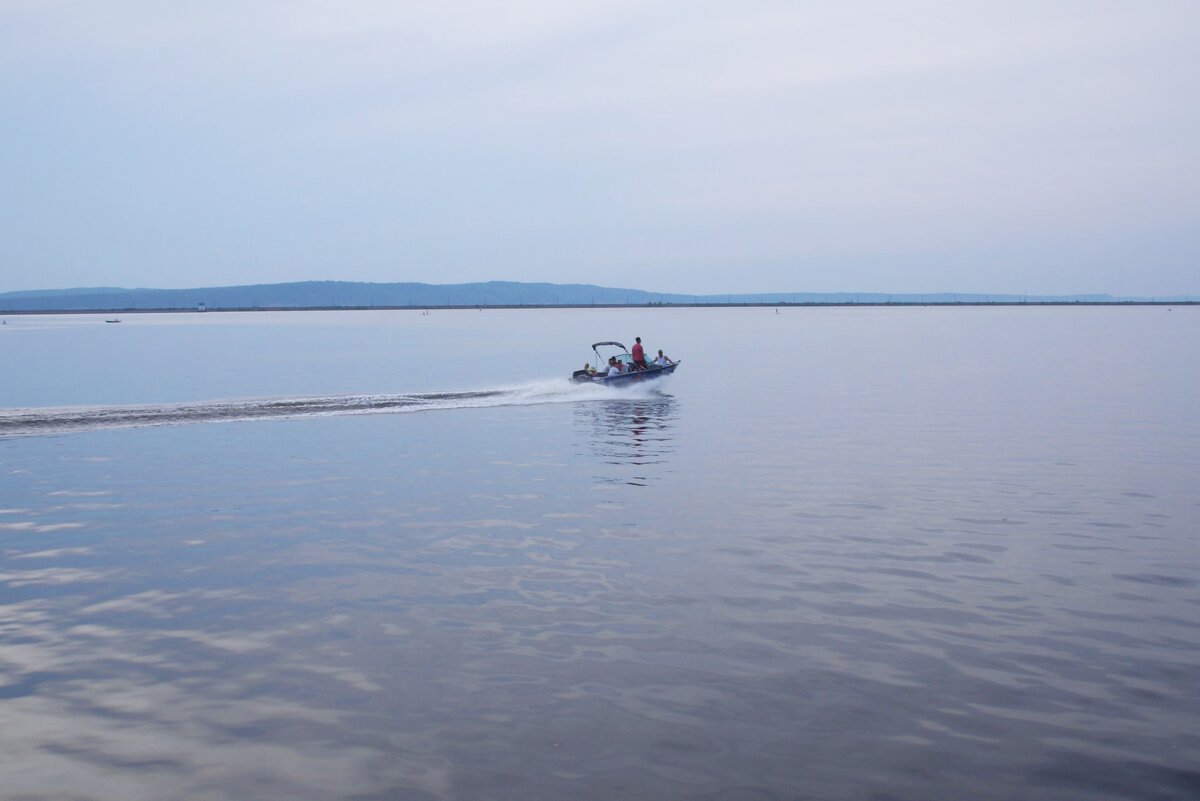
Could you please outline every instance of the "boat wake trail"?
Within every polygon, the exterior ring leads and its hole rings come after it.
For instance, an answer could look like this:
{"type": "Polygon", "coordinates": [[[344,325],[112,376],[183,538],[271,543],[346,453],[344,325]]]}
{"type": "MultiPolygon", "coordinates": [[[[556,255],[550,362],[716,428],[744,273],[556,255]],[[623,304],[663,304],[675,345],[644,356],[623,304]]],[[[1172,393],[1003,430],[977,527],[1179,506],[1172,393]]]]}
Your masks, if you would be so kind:
{"type": "Polygon", "coordinates": [[[0,409],[0,437],[26,436],[75,432],[97,429],[315,416],[392,413],[589,401],[624,397],[628,393],[600,387],[570,385],[562,380],[501,389],[409,394],[380,394],[267,399],[234,400],[131,406],[60,407],[25,409],[0,409]]]}

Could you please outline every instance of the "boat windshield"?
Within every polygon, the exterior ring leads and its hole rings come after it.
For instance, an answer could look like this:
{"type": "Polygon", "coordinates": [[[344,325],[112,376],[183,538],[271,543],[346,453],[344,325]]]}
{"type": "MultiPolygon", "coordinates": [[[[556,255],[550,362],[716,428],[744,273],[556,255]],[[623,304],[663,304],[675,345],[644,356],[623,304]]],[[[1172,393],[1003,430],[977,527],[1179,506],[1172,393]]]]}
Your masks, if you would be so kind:
{"type": "Polygon", "coordinates": [[[597,356],[599,364],[606,364],[610,356],[616,357],[618,361],[627,366],[632,363],[632,356],[618,343],[597,343],[592,347],[597,356]]]}

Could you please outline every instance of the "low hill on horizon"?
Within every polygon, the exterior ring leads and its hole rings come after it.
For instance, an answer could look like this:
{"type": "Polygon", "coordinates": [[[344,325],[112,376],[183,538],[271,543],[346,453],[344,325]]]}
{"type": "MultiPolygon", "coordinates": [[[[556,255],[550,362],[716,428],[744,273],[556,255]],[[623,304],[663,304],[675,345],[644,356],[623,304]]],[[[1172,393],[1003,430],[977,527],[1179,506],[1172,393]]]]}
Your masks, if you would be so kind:
{"type": "MultiPolygon", "coordinates": [[[[499,281],[442,285],[411,282],[381,283],[328,281],[299,282],[182,289],[129,289],[109,287],[19,291],[0,293],[0,311],[107,311],[225,309],[261,309],[513,306],[584,306],[783,304],[1055,303],[1112,303],[1150,300],[1145,298],[1120,298],[1105,294],[1057,296],[1026,296],[1007,294],[927,293],[923,294],[853,293],[754,293],[706,295],[655,292],[581,284],[524,283],[499,281]]],[[[1155,299],[1182,303],[1184,297],[1155,299]]]]}

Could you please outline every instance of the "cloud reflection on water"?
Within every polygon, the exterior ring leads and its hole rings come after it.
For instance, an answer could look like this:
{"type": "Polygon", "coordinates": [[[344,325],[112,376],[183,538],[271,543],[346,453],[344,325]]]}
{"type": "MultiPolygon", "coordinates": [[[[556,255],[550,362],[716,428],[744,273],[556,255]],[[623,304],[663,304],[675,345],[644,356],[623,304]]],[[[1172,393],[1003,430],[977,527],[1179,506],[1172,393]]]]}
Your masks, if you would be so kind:
{"type": "Polygon", "coordinates": [[[356,715],[332,700],[350,694],[371,696],[383,689],[332,649],[302,648],[298,660],[296,646],[347,620],[336,616],[267,629],[247,618],[232,627],[225,614],[248,600],[249,593],[201,590],[170,593],[152,589],[79,608],[71,598],[44,597],[0,607],[0,628],[6,644],[0,656],[0,688],[5,724],[0,730],[5,780],[0,796],[112,799],[186,797],[253,798],[264,785],[298,799],[333,798],[390,786],[415,792],[415,797],[447,797],[446,760],[403,732],[384,739],[356,734],[356,715]],[[108,775],[102,782],[87,778],[97,769],[108,775]],[[187,619],[201,625],[178,628],[187,619]]]}

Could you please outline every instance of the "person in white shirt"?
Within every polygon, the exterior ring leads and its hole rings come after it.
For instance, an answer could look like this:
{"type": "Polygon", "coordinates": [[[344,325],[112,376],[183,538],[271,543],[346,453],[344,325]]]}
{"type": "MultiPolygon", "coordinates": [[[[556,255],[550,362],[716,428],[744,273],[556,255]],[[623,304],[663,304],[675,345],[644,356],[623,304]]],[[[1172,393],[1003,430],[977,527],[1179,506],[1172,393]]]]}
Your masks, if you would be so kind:
{"type": "Polygon", "coordinates": [[[610,376],[621,375],[624,371],[620,362],[615,359],[615,357],[610,357],[609,362],[609,368],[606,375],[610,376]]]}
{"type": "Polygon", "coordinates": [[[657,357],[655,360],[654,364],[661,367],[672,365],[674,362],[664,355],[663,351],[659,348],[657,357]]]}

